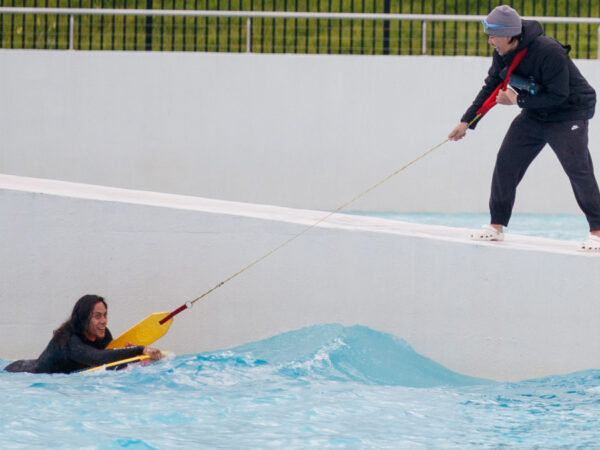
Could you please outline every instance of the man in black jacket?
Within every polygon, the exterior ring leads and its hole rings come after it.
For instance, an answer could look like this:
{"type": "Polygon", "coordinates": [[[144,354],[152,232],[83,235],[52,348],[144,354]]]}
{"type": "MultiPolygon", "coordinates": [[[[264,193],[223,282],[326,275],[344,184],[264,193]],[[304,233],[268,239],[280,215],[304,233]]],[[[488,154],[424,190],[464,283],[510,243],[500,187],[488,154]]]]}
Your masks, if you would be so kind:
{"type": "Polygon", "coordinates": [[[507,69],[517,54],[527,48],[523,58],[514,68],[513,77],[527,80],[535,89],[514,90],[509,88],[499,91],[495,100],[501,105],[518,105],[522,111],[513,121],[503,141],[497,157],[492,182],[490,201],[491,224],[472,234],[471,238],[476,240],[503,241],[503,227],[508,225],[515,199],[516,189],[529,165],[547,143],[552,148],[569,178],[578,204],[586,216],[590,227],[590,235],[581,250],[600,251],[600,193],[595,177],[591,158],[588,148],[588,121],[594,114],[596,94],[569,57],[568,50],[555,40],[544,36],[541,25],[535,21],[522,20],[514,9],[506,5],[496,7],[482,22],[488,37],[488,43],[494,47],[493,60],[483,87],[470,107],[463,116],[460,123],[449,135],[449,139],[456,141],[464,137],[468,127],[475,128],[477,111],[502,81],[507,69]]]}

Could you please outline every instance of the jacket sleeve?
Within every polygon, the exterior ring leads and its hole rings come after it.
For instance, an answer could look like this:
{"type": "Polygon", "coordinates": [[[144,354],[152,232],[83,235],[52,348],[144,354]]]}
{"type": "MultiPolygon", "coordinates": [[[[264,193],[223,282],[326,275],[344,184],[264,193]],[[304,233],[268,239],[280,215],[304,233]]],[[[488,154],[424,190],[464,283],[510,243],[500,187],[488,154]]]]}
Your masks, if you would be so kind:
{"type": "MultiPolygon", "coordinates": [[[[475,118],[477,110],[482,106],[485,101],[502,81],[502,79],[499,75],[502,69],[502,64],[499,54],[498,56],[495,50],[493,54],[492,64],[489,70],[483,86],[470,107],[467,110],[462,117],[460,121],[469,123],[475,118]]],[[[470,126],[471,130],[475,128],[478,122],[476,122],[470,126]]]]}
{"type": "Polygon", "coordinates": [[[519,107],[532,109],[543,108],[549,108],[560,105],[565,102],[569,95],[569,80],[568,55],[562,48],[554,47],[547,51],[540,63],[539,78],[538,82],[543,86],[543,90],[534,96],[527,93],[520,93],[517,98],[517,103],[519,107]]]}
{"type": "Polygon", "coordinates": [[[79,363],[89,365],[100,365],[109,363],[136,356],[143,354],[144,346],[136,346],[119,349],[112,349],[108,350],[104,349],[98,349],[86,344],[77,335],[72,335],[69,340],[69,359],[70,359],[79,363]]]}

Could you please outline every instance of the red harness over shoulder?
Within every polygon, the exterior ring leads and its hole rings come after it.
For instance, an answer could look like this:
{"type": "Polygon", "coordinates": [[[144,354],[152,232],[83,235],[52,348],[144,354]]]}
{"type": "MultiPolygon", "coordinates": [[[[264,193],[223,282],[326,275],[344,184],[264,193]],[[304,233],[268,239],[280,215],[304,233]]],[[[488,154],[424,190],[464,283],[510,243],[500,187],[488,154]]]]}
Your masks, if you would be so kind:
{"type": "Polygon", "coordinates": [[[510,79],[510,75],[522,59],[527,51],[527,48],[525,48],[517,53],[508,68],[506,75],[504,79],[496,88],[493,92],[485,101],[479,109],[477,110],[475,118],[473,119],[473,123],[478,120],[482,118],[491,108],[497,104],[496,98],[500,90],[505,90],[508,85],[510,79]]]}

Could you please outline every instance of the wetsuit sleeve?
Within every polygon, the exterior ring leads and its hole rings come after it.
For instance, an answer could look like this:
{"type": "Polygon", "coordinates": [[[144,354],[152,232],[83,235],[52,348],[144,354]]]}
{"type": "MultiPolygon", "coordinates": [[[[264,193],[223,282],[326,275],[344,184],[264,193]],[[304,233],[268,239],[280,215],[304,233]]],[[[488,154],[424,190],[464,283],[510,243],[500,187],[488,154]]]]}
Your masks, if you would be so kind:
{"type": "Polygon", "coordinates": [[[535,95],[530,95],[526,92],[520,93],[516,100],[519,107],[532,109],[553,107],[563,104],[569,95],[569,57],[562,47],[556,47],[550,49],[541,61],[540,80],[536,80],[543,86],[543,90],[539,93],[535,95]]]}
{"type": "Polygon", "coordinates": [[[136,346],[119,349],[112,349],[108,350],[102,349],[98,349],[86,344],[77,335],[72,335],[69,340],[69,359],[70,359],[79,363],[92,366],[105,364],[136,356],[143,354],[144,346],[136,346]]]}
{"type": "MultiPolygon", "coordinates": [[[[499,84],[503,81],[500,75],[502,68],[502,64],[499,55],[494,51],[492,62],[483,86],[473,102],[462,117],[460,121],[470,123],[475,118],[477,110],[482,106],[485,101],[493,92],[499,84]]],[[[478,122],[476,122],[470,126],[471,130],[475,128],[478,122]]]]}

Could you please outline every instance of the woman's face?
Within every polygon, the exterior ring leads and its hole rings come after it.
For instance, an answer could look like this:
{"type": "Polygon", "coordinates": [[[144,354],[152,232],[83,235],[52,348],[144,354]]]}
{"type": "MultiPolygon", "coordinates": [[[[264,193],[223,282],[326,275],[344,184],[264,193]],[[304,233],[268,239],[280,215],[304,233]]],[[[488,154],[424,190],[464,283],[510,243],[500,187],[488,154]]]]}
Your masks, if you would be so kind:
{"type": "Polygon", "coordinates": [[[107,317],[107,309],[103,302],[99,301],[95,305],[91,313],[86,331],[86,337],[91,341],[104,338],[106,333],[107,317]]]}

